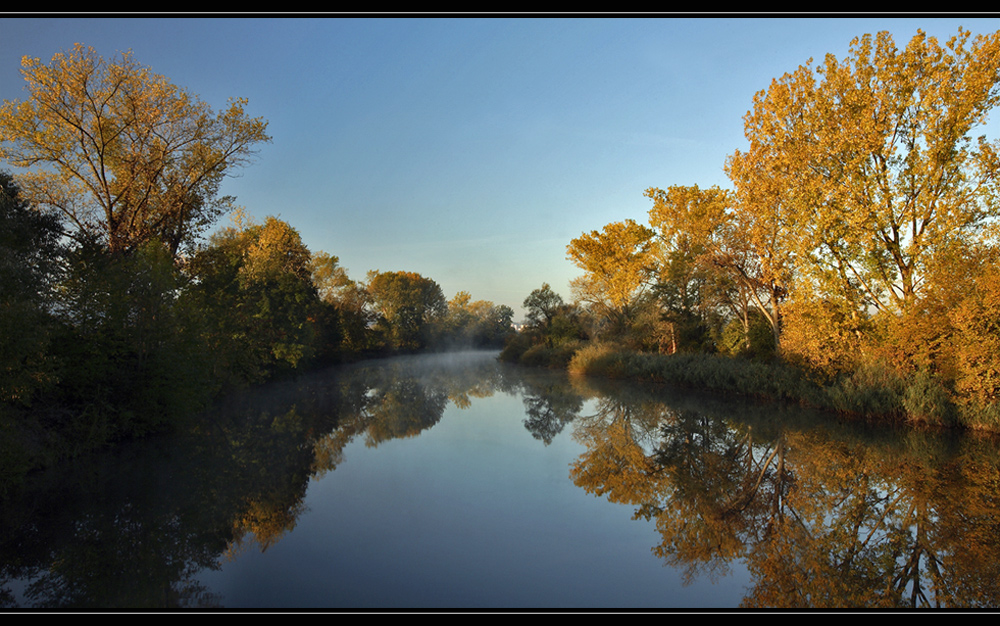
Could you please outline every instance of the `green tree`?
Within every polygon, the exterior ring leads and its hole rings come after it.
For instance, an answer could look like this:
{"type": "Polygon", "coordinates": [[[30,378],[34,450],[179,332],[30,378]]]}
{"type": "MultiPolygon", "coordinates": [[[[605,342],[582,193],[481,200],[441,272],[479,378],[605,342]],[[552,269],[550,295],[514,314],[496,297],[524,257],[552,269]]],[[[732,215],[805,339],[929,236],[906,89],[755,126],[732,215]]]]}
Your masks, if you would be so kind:
{"type": "Polygon", "coordinates": [[[35,393],[55,382],[55,364],[49,349],[56,322],[51,312],[55,303],[55,292],[65,251],[60,243],[61,227],[57,216],[36,212],[21,196],[19,188],[8,173],[0,171],[0,339],[0,402],[30,403],[35,393]]]}
{"type": "Polygon", "coordinates": [[[97,244],[81,245],[69,252],[67,276],[60,284],[59,316],[62,323],[51,350],[60,363],[60,384],[50,398],[68,418],[55,427],[83,449],[119,438],[139,436],[170,426],[176,417],[200,407],[210,391],[203,366],[200,326],[194,312],[177,298],[186,281],[165,245],[154,239],[128,255],[116,254],[97,244]]]}
{"type": "Polygon", "coordinates": [[[222,230],[213,236],[190,261],[189,271],[194,281],[188,293],[197,309],[204,312],[206,319],[206,343],[214,358],[217,378],[233,382],[258,382],[282,370],[295,368],[315,354],[315,320],[319,299],[312,281],[311,255],[297,231],[287,223],[272,216],[259,224],[238,215],[236,225],[222,230]]]}
{"type": "Polygon", "coordinates": [[[138,63],[129,52],[107,62],[92,49],[78,43],[70,52],[56,54],[48,65],[27,56],[22,61],[22,73],[27,83],[28,97],[23,101],[5,101],[0,110],[0,157],[13,165],[31,169],[18,177],[27,200],[40,208],[62,214],[74,239],[99,241],[113,251],[132,251],[157,238],[174,254],[183,245],[192,245],[199,234],[229,208],[231,199],[217,195],[224,176],[250,161],[258,144],[269,141],[264,120],[246,115],[246,100],[233,100],[218,113],[193,95],[138,63]]]}
{"type": "Polygon", "coordinates": [[[412,351],[424,348],[430,344],[432,327],[447,313],[448,304],[439,285],[435,281],[412,272],[389,272],[371,271],[368,276],[367,290],[371,304],[376,316],[376,329],[383,335],[387,349],[398,351],[412,351]]]}
{"type": "Polygon", "coordinates": [[[532,291],[523,302],[528,322],[534,326],[544,329],[548,328],[564,303],[562,297],[550,288],[548,283],[543,283],[541,287],[532,291]]]}

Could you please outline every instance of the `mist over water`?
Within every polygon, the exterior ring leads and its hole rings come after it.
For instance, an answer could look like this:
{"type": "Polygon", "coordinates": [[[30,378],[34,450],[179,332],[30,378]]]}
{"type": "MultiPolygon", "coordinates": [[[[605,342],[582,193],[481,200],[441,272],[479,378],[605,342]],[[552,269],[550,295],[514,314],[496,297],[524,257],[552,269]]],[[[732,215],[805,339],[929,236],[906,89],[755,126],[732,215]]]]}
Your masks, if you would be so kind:
{"type": "Polygon", "coordinates": [[[994,446],[980,440],[862,427],[796,408],[715,397],[670,388],[633,385],[500,364],[493,352],[408,356],[339,367],[234,396],[194,420],[190,431],[82,460],[34,477],[32,485],[0,508],[0,603],[7,608],[544,608],[901,607],[925,605],[995,607],[1000,549],[992,531],[1000,520],[992,487],[1000,477],[994,446]]]}

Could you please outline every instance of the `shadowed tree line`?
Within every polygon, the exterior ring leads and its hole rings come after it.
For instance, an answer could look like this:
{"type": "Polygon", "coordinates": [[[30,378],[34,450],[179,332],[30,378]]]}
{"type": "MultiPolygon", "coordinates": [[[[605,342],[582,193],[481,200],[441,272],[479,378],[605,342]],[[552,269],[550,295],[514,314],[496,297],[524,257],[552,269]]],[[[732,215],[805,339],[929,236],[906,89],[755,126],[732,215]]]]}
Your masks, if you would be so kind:
{"type": "Polygon", "coordinates": [[[352,280],[334,255],[308,249],[295,227],[274,216],[256,222],[219,191],[223,180],[252,161],[259,146],[270,141],[265,120],[248,116],[246,100],[232,100],[219,112],[126,54],[107,60],[81,44],[45,63],[25,57],[22,69],[28,95],[22,101],[5,101],[0,109],[0,158],[19,171],[0,175],[0,484],[42,464],[104,444],[167,429],[220,393],[311,368],[371,356],[456,348],[500,348],[511,329],[512,309],[460,293],[448,301],[435,281],[412,272],[370,272],[364,281],[352,280]],[[218,218],[231,213],[232,224],[218,229],[218,218]]]}

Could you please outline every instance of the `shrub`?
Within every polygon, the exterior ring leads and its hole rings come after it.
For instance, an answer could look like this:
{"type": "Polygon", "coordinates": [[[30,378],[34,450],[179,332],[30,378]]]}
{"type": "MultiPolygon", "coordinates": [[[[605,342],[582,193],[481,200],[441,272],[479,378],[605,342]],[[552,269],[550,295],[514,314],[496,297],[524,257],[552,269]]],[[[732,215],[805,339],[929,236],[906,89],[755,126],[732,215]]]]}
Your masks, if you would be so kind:
{"type": "Polygon", "coordinates": [[[829,399],[831,407],[841,412],[865,416],[883,415],[899,419],[906,415],[903,399],[905,392],[905,382],[896,372],[880,364],[867,363],[861,365],[851,372],[843,375],[834,384],[829,386],[826,394],[829,399]]]}
{"type": "Polygon", "coordinates": [[[940,426],[951,426],[955,424],[955,412],[949,395],[939,379],[926,370],[922,369],[910,377],[903,396],[903,404],[909,422],[922,424],[940,426]]]}
{"type": "Polygon", "coordinates": [[[575,374],[613,377],[611,365],[617,356],[617,349],[610,344],[596,342],[587,344],[576,351],[568,365],[569,372],[575,374]]]}
{"type": "Polygon", "coordinates": [[[517,362],[523,365],[539,367],[566,369],[574,355],[582,344],[578,342],[566,342],[552,347],[542,344],[536,344],[527,349],[520,357],[517,362]]]}
{"type": "Polygon", "coordinates": [[[525,331],[512,336],[506,341],[504,346],[499,355],[500,360],[507,362],[516,363],[520,362],[522,355],[533,345],[533,337],[525,331]]]}

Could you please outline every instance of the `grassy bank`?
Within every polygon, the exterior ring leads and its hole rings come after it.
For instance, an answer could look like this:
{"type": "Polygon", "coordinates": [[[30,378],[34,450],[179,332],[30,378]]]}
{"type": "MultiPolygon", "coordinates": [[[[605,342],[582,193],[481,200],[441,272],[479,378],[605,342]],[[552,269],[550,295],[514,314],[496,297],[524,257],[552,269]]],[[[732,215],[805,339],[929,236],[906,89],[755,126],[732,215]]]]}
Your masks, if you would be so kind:
{"type": "Polygon", "coordinates": [[[865,419],[924,426],[969,429],[1000,432],[1000,411],[996,405],[981,406],[958,399],[936,376],[923,372],[904,375],[876,363],[829,380],[780,360],[755,360],[699,353],[666,355],[629,351],[613,344],[574,342],[557,347],[538,345],[522,350],[510,346],[500,355],[503,360],[527,365],[564,368],[572,374],[661,383],[800,404],[865,419]]]}

